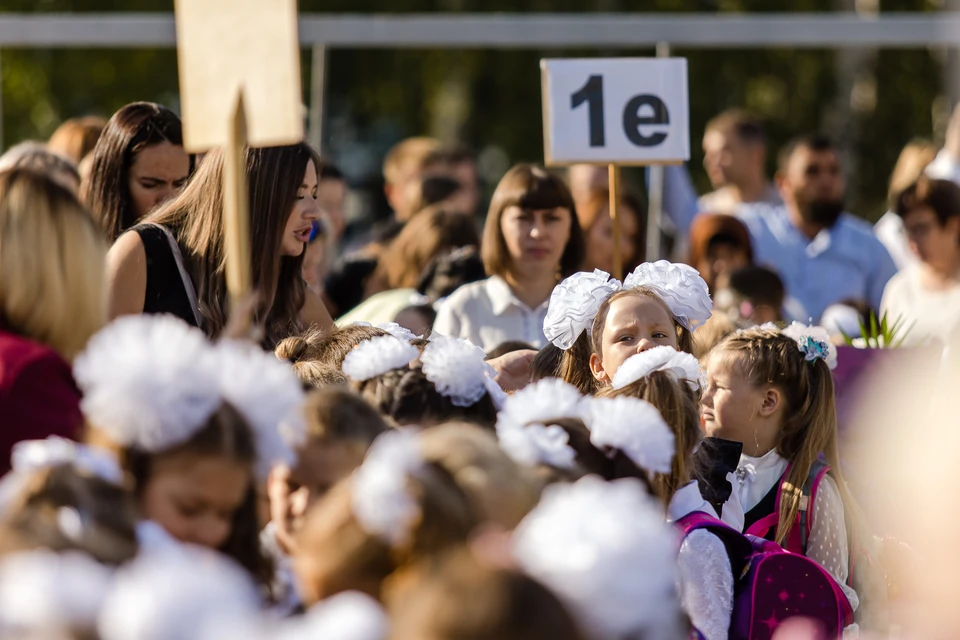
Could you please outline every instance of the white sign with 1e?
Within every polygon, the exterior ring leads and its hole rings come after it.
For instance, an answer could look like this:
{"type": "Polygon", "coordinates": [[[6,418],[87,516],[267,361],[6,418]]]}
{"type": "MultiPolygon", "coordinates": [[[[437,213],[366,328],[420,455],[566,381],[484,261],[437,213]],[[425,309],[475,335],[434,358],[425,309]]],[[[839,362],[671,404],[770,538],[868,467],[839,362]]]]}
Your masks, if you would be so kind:
{"type": "Polygon", "coordinates": [[[688,160],[690,155],[689,130],[689,113],[686,58],[621,58],[617,59],[558,59],[541,61],[544,121],[545,159],[547,165],[562,165],[579,163],[630,165],[673,164],[688,160]]]}

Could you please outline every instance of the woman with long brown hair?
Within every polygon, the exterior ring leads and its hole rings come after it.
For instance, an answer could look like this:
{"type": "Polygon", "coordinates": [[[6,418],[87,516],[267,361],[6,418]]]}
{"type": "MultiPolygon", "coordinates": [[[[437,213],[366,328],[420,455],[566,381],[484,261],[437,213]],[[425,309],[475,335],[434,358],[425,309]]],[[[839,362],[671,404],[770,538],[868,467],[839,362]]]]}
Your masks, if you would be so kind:
{"type": "Polygon", "coordinates": [[[93,150],[90,170],[81,187],[81,197],[96,219],[106,240],[111,243],[156,207],[173,196],[184,185],[193,169],[193,158],[183,149],[181,121],[172,111],[161,105],[147,102],[136,102],[123,107],[113,115],[100,135],[93,150]]]}
{"type": "MultiPolygon", "coordinates": [[[[172,313],[213,337],[221,335],[228,320],[223,224],[223,153],[215,150],[206,156],[196,174],[182,193],[119,239],[108,255],[111,316],[141,313],[172,313]]],[[[245,154],[249,199],[253,285],[260,301],[254,315],[257,322],[265,327],[265,344],[272,349],[280,340],[314,324],[324,329],[333,324],[321,301],[306,287],[301,274],[304,248],[313,223],[321,214],[316,202],[318,160],[314,151],[305,143],[295,145],[247,150],[245,154]]]]}

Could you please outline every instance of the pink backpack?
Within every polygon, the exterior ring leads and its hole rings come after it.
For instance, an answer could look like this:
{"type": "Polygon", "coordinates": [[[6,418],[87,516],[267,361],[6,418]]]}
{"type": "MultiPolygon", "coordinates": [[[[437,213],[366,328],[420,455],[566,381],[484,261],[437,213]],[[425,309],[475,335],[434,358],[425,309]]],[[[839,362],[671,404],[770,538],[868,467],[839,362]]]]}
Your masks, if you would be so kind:
{"type": "MultiPolygon", "coordinates": [[[[888,597],[885,571],[879,562],[876,541],[861,513],[844,513],[845,520],[852,523],[852,534],[848,540],[849,560],[847,584],[858,593],[860,601],[856,617],[861,629],[885,634],[889,625],[888,597]]],[[[813,525],[814,506],[820,485],[831,468],[822,460],[818,459],[813,464],[802,489],[800,508],[793,526],[783,547],[794,554],[806,555],[809,532],[813,525]]],[[[757,521],[746,530],[746,534],[763,538],[776,531],[778,525],[782,491],[778,490],[773,513],[757,521]]],[[[778,486],[779,488],[791,469],[788,465],[778,486]]]]}
{"type": "Polygon", "coordinates": [[[742,534],[714,517],[697,511],[675,521],[684,538],[693,531],[704,529],[720,538],[726,546],[734,576],[734,599],[729,636],[730,640],[768,640],[782,623],[793,617],[802,617],[819,622],[827,637],[840,637],[845,627],[853,623],[853,614],[846,596],[831,575],[811,559],[785,550],[775,543],[755,536],[742,534]]]}

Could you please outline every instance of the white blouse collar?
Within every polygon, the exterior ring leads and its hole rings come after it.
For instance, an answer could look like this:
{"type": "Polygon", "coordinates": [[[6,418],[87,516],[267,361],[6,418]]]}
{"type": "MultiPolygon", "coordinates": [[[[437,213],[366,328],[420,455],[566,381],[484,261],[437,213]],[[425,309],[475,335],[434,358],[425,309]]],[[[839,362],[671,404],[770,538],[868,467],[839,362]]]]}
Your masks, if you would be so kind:
{"type": "Polygon", "coordinates": [[[745,454],[741,456],[736,474],[739,485],[738,494],[744,513],[748,512],[756,506],[778,482],[788,465],[788,461],[784,459],[774,449],[760,457],[752,457],[745,454]]]}
{"type": "Polygon", "coordinates": [[[491,309],[495,316],[499,316],[512,306],[516,306],[529,312],[534,312],[545,311],[549,301],[549,297],[542,303],[535,308],[531,308],[519,300],[513,292],[508,283],[500,276],[495,275],[488,278],[486,282],[486,286],[487,294],[491,302],[491,309]]]}
{"type": "Polygon", "coordinates": [[[752,464],[757,472],[778,467],[781,463],[785,463],[784,459],[780,456],[774,448],[762,456],[755,457],[744,454],[741,455],[739,467],[747,464],[752,464]]]}
{"type": "Polygon", "coordinates": [[[675,521],[694,512],[702,512],[717,518],[716,512],[712,505],[703,499],[697,481],[694,480],[689,483],[675,492],[668,508],[668,521],[675,521]]]}

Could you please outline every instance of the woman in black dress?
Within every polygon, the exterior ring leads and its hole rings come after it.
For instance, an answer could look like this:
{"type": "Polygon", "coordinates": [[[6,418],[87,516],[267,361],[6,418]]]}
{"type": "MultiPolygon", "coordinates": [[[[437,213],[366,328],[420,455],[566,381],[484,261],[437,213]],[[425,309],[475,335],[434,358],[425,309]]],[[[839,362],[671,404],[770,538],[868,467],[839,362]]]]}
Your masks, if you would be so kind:
{"type": "MultiPolygon", "coordinates": [[[[172,313],[216,338],[224,331],[228,318],[223,235],[223,154],[216,150],[206,156],[192,179],[176,199],[172,200],[118,239],[108,256],[111,317],[140,313],[172,313]]],[[[249,198],[253,286],[260,300],[254,319],[265,328],[264,346],[272,349],[278,341],[313,324],[325,330],[333,324],[323,304],[306,286],[300,274],[304,250],[313,223],[321,214],[316,201],[318,160],[315,152],[305,143],[245,151],[249,198]]]]}

